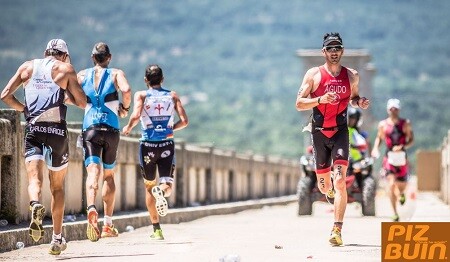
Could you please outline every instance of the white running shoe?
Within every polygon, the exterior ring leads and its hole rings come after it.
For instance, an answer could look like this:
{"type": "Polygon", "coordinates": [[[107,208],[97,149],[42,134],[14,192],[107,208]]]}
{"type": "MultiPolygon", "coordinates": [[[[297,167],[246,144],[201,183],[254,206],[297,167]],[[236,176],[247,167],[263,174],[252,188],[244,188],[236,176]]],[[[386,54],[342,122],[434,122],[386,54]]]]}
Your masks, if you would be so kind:
{"type": "Polygon", "coordinates": [[[154,186],[152,189],[152,195],[155,197],[156,201],[156,205],[155,203],[156,209],[157,211],[160,216],[166,216],[168,211],[168,204],[166,199],[164,198],[163,191],[159,186],[154,186]]]}
{"type": "Polygon", "coordinates": [[[54,255],[58,255],[67,248],[67,244],[65,238],[63,237],[60,238],[62,239],[58,239],[52,238],[52,240],[50,244],[49,254],[54,255]]]}

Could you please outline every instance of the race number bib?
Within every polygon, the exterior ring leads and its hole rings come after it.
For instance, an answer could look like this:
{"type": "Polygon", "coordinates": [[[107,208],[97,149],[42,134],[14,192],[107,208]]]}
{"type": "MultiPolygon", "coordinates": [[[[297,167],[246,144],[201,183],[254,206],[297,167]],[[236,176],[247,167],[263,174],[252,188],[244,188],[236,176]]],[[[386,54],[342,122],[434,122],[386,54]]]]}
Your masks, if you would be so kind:
{"type": "Polygon", "coordinates": [[[394,151],[389,151],[387,155],[388,161],[389,164],[395,166],[402,166],[406,165],[406,152],[402,151],[392,152],[394,151]]]}

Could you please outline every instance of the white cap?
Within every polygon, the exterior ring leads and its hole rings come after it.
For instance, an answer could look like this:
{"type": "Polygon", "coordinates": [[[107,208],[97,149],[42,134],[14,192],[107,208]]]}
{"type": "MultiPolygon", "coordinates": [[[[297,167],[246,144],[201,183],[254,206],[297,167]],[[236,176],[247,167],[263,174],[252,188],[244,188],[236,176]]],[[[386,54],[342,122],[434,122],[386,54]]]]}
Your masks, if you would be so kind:
{"type": "Polygon", "coordinates": [[[68,54],[69,56],[69,53],[67,45],[65,41],[61,39],[53,39],[49,41],[47,45],[46,50],[52,49],[60,51],[68,54]]]}
{"type": "Polygon", "coordinates": [[[401,104],[399,99],[396,99],[392,98],[394,99],[389,99],[387,103],[387,110],[391,110],[389,109],[393,108],[401,109],[401,104]]]}

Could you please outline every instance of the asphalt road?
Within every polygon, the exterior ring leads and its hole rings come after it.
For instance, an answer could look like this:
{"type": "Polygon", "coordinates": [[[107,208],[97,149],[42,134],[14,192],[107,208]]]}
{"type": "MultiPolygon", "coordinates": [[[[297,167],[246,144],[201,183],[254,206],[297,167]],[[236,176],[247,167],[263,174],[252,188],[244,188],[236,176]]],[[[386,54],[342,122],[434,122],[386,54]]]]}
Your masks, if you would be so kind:
{"type": "MultiPolygon", "coordinates": [[[[162,225],[166,240],[156,242],[149,239],[151,227],[138,228],[131,232],[124,232],[117,238],[102,239],[94,243],[87,240],[69,242],[67,250],[58,256],[47,255],[48,244],[33,246],[0,254],[0,261],[55,261],[59,260],[80,261],[171,261],[316,261],[381,261],[381,222],[390,222],[391,211],[387,197],[381,190],[377,197],[377,217],[362,217],[359,204],[348,204],[342,233],[345,247],[331,247],[328,243],[328,237],[333,223],[332,206],[325,203],[315,203],[313,216],[296,216],[297,208],[296,203],[280,206],[263,207],[262,209],[243,211],[235,214],[211,216],[184,223],[162,225]]],[[[450,208],[439,200],[435,193],[418,193],[415,200],[409,199],[401,211],[405,221],[450,221],[450,208]]]]}

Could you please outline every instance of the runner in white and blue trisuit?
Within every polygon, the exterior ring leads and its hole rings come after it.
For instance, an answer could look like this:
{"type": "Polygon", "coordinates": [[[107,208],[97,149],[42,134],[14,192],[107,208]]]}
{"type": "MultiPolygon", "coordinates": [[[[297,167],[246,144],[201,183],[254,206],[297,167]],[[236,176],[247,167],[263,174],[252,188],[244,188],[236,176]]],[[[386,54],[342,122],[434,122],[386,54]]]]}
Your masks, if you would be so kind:
{"type": "Polygon", "coordinates": [[[30,200],[31,219],[29,234],[36,243],[44,236],[42,221],[45,215],[45,208],[40,202],[43,180],[43,171],[42,166],[44,161],[48,168],[52,198],[51,212],[53,227],[53,232],[49,253],[53,255],[58,255],[66,249],[67,245],[62,233],[62,227],[64,212],[64,197],[65,193],[64,184],[69,158],[67,129],[65,120],[67,108],[64,102],[68,101],[77,106],[84,108],[86,104],[86,97],[77,81],[76,73],[70,62],[69,50],[65,41],[61,39],[53,39],[48,42],[45,52],[45,58],[30,60],[23,63],[2,91],[1,100],[14,109],[24,113],[26,121],[25,130],[25,165],[28,177],[28,192],[30,200]],[[13,94],[23,85],[25,96],[25,104],[21,103],[13,94]]]}
{"type": "Polygon", "coordinates": [[[87,237],[92,241],[96,241],[101,237],[114,237],[118,236],[118,232],[112,222],[112,218],[115,199],[115,193],[114,170],[120,136],[119,117],[126,117],[129,109],[131,101],[131,90],[127,80],[123,71],[115,68],[107,68],[110,62],[112,57],[110,50],[107,44],[101,42],[94,45],[92,52],[92,59],[94,63],[94,67],[80,71],[78,75],[78,81],[81,85],[88,98],[82,129],[82,141],[84,153],[85,164],[87,171],[86,187],[87,217],[88,221],[87,230],[87,237]],[[98,182],[102,169],[101,165],[103,165],[103,179],[102,196],[104,208],[104,223],[101,234],[97,224],[98,217],[98,213],[94,204],[98,188],[98,182]],[[120,102],[119,94],[121,92],[122,102],[120,102]]]}
{"type": "Polygon", "coordinates": [[[150,216],[153,227],[153,232],[150,237],[154,240],[160,240],[164,239],[159,222],[159,215],[164,217],[167,213],[168,206],[165,198],[171,195],[174,178],[173,174],[175,166],[175,145],[173,139],[173,132],[182,129],[188,125],[188,118],[177,94],[173,91],[167,90],[161,86],[164,79],[162,69],[157,65],[150,65],[146,68],[145,75],[145,81],[149,90],[135,92],[134,98],[134,107],[128,123],[123,129],[123,133],[127,135],[131,132],[132,128],[141,122],[142,136],[140,140],[140,151],[139,155],[141,170],[146,190],[146,203],[150,216]],[[156,175],[157,168],[159,175],[159,186],[157,186],[156,175]],[[174,121],[175,111],[180,119],[176,122],[174,121]]]}

